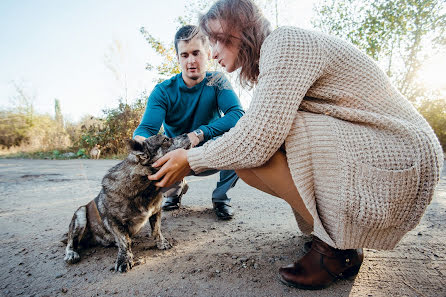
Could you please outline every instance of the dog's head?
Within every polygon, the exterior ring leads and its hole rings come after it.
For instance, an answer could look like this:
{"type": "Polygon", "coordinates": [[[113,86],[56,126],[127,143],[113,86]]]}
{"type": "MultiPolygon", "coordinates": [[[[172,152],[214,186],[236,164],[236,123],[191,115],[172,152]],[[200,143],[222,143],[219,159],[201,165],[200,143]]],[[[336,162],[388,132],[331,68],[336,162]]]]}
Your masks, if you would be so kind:
{"type": "Polygon", "coordinates": [[[128,145],[130,150],[129,158],[133,161],[145,166],[149,166],[159,159],[167,153],[176,149],[180,148],[189,149],[191,145],[189,138],[186,133],[178,136],[174,138],[170,138],[163,135],[158,134],[145,139],[143,142],[137,141],[132,139],[128,141],[128,145]]]}

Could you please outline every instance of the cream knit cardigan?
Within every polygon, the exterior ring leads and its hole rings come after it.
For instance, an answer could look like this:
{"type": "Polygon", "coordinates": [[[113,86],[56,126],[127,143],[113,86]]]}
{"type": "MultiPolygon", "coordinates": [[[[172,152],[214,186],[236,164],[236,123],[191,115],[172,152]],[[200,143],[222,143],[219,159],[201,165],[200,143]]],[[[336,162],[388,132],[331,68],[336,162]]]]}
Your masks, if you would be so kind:
{"type": "Polygon", "coordinates": [[[306,206],[315,220],[312,230],[297,213],[296,218],[302,231],[306,233],[311,232],[333,247],[344,249],[361,247],[379,249],[392,249],[405,234],[416,226],[433,196],[435,186],[438,182],[443,162],[442,149],[430,126],[408,101],[392,86],[388,78],[374,61],[353,46],[337,38],[319,33],[291,27],[280,27],[268,36],[261,48],[260,73],[252,101],[248,110],[235,127],[216,140],[207,142],[202,146],[188,151],[188,160],[191,167],[197,173],[211,168],[220,169],[234,169],[258,167],[263,164],[285,143],[287,160],[293,180],[306,206]]]}

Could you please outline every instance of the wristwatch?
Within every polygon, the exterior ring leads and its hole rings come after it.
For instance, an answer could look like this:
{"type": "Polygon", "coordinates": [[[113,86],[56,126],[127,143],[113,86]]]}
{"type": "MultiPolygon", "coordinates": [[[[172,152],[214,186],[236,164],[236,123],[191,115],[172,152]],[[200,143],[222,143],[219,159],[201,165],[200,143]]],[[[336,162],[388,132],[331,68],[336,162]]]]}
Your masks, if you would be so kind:
{"type": "Polygon", "coordinates": [[[202,130],[201,129],[197,129],[192,132],[198,137],[198,138],[201,143],[204,139],[204,134],[202,130]]]}

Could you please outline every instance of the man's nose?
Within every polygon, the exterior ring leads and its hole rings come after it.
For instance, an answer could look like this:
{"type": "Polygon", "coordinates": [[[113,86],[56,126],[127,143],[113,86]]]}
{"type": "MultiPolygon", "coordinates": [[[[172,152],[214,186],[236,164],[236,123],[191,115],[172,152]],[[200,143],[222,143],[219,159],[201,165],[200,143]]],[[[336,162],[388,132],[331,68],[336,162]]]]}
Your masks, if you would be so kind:
{"type": "Polygon", "coordinates": [[[190,63],[194,63],[196,61],[196,57],[194,55],[190,55],[188,59],[189,64],[190,63]]]}

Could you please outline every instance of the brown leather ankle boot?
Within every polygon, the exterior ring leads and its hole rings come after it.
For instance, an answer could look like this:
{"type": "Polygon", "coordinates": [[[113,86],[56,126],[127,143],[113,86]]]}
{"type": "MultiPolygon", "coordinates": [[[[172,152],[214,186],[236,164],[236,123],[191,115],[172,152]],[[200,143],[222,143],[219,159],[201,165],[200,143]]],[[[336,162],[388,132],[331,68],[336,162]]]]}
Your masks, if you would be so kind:
{"type": "Polygon", "coordinates": [[[310,251],[301,259],[295,263],[279,269],[279,277],[282,282],[288,285],[303,289],[315,290],[325,288],[338,279],[347,279],[354,278],[358,273],[363,260],[363,249],[357,249],[341,250],[333,248],[316,237],[314,237],[310,251]]]}

